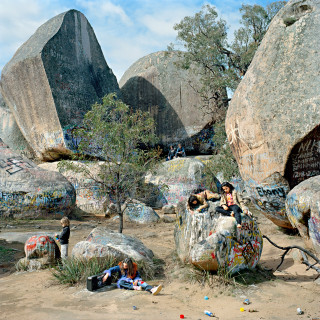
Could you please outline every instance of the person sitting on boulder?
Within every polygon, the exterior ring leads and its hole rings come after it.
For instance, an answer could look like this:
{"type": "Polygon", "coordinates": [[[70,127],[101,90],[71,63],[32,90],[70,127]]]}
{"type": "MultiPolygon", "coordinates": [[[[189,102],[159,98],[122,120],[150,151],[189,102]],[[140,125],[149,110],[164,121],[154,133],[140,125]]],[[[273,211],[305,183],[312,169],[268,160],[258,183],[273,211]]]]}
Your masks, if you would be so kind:
{"type": "Polygon", "coordinates": [[[205,190],[203,191],[195,194],[191,194],[188,200],[188,209],[192,211],[195,209],[197,209],[195,211],[199,212],[203,209],[207,208],[209,205],[207,201],[208,200],[215,199],[219,199],[220,197],[220,195],[209,190],[205,190]]]}
{"type": "Polygon", "coordinates": [[[108,277],[109,277],[115,274],[118,276],[117,287],[121,289],[134,290],[144,290],[149,292],[154,295],[156,295],[160,292],[162,288],[161,284],[157,286],[153,287],[142,280],[139,273],[137,269],[137,264],[133,262],[131,258],[127,258],[121,262],[116,266],[104,271],[105,275],[102,280],[103,282],[107,281],[108,277]]]}
{"type": "Polygon", "coordinates": [[[235,217],[237,223],[237,227],[241,229],[241,213],[243,212],[248,215],[248,209],[245,205],[243,200],[241,196],[229,182],[225,182],[221,184],[222,188],[222,194],[220,202],[220,206],[217,207],[216,210],[217,213],[221,213],[223,215],[235,217]]]}
{"type": "Polygon", "coordinates": [[[175,158],[180,157],[185,157],[186,155],[185,151],[181,144],[179,142],[178,147],[176,151],[175,158]]]}
{"type": "Polygon", "coordinates": [[[174,147],[172,146],[174,145],[170,145],[170,147],[168,155],[166,159],[166,161],[170,161],[171,160],[175,157],[176,151],[174,147]]]}

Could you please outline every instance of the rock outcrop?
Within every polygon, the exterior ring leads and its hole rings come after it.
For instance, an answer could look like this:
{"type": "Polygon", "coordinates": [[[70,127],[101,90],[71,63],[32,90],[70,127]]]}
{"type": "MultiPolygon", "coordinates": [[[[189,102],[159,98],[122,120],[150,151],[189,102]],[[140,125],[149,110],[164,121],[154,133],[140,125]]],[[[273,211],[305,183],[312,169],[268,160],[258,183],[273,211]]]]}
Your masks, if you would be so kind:
{"type": "Polygon", "coordinates": [[[125,73],[119,82],[123,101],[130,106],[139,108],[150,113],[155,120],[156,126],[156,132],[160,140],[160,144],[167,150],[171,144],[176,145],[180,142],[183,144],[187,152],[201,153],[210,154],[213,147],[212,138],[213,134],[212,117],[216,120],[222,120],[226,112],[226,107],[220,109],[216,106],[211,105],[206,107],[206,110],[210,109],[214,109],[214,116],[210,115],[201,108],[204,104],[196,90],[200,85],[200,80],[193,68],[187,70],[179,67],[176,65],[180,60],[178,52],[167,52],[162,51],[150,54],[140,59],[131,66],[125,73]]]}
{"type": "Polygon", "coordinates": [[[159,215],[150,207],[147,206],[143,203],[137,200],[132,199],[132,200],[126,202],[125,207],[126,205],[124,212],[123,212],[125,220],[128,221],[139,223],[141,224],[154,223],[158,222],[160,219],[159,215]]]}
{"type": "Polygon", "coordinates": [[[308,179],[302,182],[291,190],[288,194],[286,200],[286,210],[288,218],[293,226],[298,229],[300,234],[305,241],[307,246],[314,248],[316,252],[320,255],[320,206],[319,202],[320,196],[320,175],[308,179]]]}
{"type": "Polygon", "coordinates": [[[89,259],[95,257],[100,258],[112,256],[119,260],[120,260],[126,257],[130,257],[137,261],[145,260],[151,262],[153,257],[153,252],[149,249],[139,240],[123,234],[115,232],[103,227],[98,227],[93,229],[85,241],[80,242],[75,245],[72,251],[72,255],[76,257],[89,259]]]}
{"type": "Polygon", "coordinates": [[[1,78],[1,92],[15,119],[20,130],[37,157],[43,160],[53,160],[70,153],[70,149],[74,149],[76,142],[72,134],[72,129],[81,122],[84,114],[90,109],[92,104],[98,101],[105,95],[111,92],[120,93],[116,78],[107,64],[93,30],[86,18],[80,11],[70,10],[51,19],[37,29],[34,35],[19,48],[12,59],[3,68],[1,78]]]}
{"type": "MultiPolygon", "coordinates": [[[[76,192],[76,206],[83,211],[89,213],[99,214],[103,214],[106,212],[109,201],[108,196],[101,190],[101,185],[94,180],[86,177],[82,174],[69,171],[60,172],[73,186],[76,192]]],[[[49,162],[47,163],[38,164],[40,168],[51,171],[59,172],[58,167],[58,162],[49,162]]],[[[89,165],[91,173],[95,175],[99,172],[99,164],[102,162],[92,162],[92,165],[89,165]]]]}
{"type": "Polygon", "coordinates": [[[215,209],[218,204],[209,202],[209,209],[202,213],[192,213],[187,209],[186,202],[180,202],[177,207],[177,222],[175,228],[174,235],[178,257],[184,262],[189,262],[202,270],[215,271],[222,268],[231,274],[247,268],[254,268],[257,264],[261,256],[263,243],[262,235],[255,220],[245,215],[242,215],[242,227],[240,231],[236,226],[235,218],[222,216],[215,213],[215,209]]]}
{"type": "Polygon", "coordinates": [[[207,188],[214,192],[219,192],[221,185],[217,178],[216,181],[216,185],[210,188],[203,185],[204,163],[198,159],[192,158],[179,158],[164,162],[155,170],[155,173],[146,176],[146,181],[156,186],[163,184],[167,186],[163,191],[158,193],[158,198],[154,197],[156,200],[152,207],[161,207],[167,205],[175,205],[179,202],[188,198],[190,194],[201,188],[207,188]]]}
{"type": "Polygon", "coordinates": [[[241,175],[246,183],[246,189],[259,209],[276,224],[282,227],[292,227],[285,215],[285,198],[290,189],[302,181],[316,175],[320,175],[320,115],[319,108],[320,100],[319,91],[320,75],[318,71],[318,65],[320,45],[319,37],[320,25],[320,2],[311,0],[307,1],[291,0],[280,10],[271,23],[265,36],[255,55],[253,60],[246,74],[234,94],[227,113],[226,130],[231,147],[238,163],[241,175]]]}
{"type": "Polygon", "coordinates": [[[75,190],[69,181],[58,172],[51,172],[40,168],[31,161],[13,152],[0,140],[0,216],[27,217],[62,217],[62,215],[68,215],[74,208],[76,197],[75,190]]]}
{"type": "Polygon", "coordinates": [[[45,234],[41,235],[36,235],[29,238],[26,242],[24,247],[26,256],[25,258],[19,260],[18,267],[30,270],[37,270],[49,265],[53,265],[57,263],[60,258],[61,254],[60,255],[60,250],[54,239],[50,236],[45,234]]]}

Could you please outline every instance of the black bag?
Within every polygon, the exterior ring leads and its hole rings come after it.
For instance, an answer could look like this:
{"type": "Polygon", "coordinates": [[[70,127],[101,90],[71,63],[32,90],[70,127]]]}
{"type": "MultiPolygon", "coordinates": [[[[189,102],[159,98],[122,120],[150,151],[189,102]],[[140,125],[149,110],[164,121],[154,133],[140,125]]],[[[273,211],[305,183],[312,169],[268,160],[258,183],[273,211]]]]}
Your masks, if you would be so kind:
{"type": "Polygon", "coordinates": [[[87,290],[91,291],[95,291],[107,285],[110,285],[112,280],[112,277],[109,276],[105,282],[102,281],[102,277],[103,278],[105,274],[103,272],[102,274],[90,276],[87,279],[87,290]]]}

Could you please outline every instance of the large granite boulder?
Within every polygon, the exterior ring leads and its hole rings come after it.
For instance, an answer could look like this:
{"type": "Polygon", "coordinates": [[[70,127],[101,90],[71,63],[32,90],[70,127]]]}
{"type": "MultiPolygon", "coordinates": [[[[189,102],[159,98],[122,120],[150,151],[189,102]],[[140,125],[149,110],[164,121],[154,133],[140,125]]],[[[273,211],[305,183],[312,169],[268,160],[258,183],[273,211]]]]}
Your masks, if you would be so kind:
{"type": "MultiPolygon", "coordinates": [[[[76,193],[76,206],[83,211],[89,213],[100,214],[104,214],[110,201],[109,197],[105,193],[102,189],[100,184],[93,179],[87,177],[81,173],[77,173],[70,171],[64,171],[60,173],[73,185],[76,193]]],[[[48,162],[46,163],[39,164],[39,167],[50,171],[59,172],[58,165],[59,162],[48,162]]],[[[92,162],[89,166],[91,174],[95,174],[99,172],[99,165],[103,162],[92,162]]]]}
{"type": "Polygon", "coordinates": [[[155,202],[153,207],[161,207],[167,205],[175,205],[179,202],[188,198],[190,194],[198,190],[207,188],[214,192],[220,191],[221,185],[218,179],[215,180],[215,185],[210,187],[205,186],[203,183],[204,168],[205,166],[204,162],[194,158],[189,158],[177,158],[170,161],[163,162],[155,171],[155,172],[146,176],[146,181],[156,186],[163,185],[168,186],[158,193],[158,198],[155,197],[155,202]]]}
{"type": "Polygon", "coordinates": [[[54,239],[51,236],[44,234],[40,235],[35,235],[31,237],[26,241],[24,249],[25,251],[26,257],[19,260],[18,265],[17,263],[18,268],[28,269],[29,270],[40,269],[46,266],[56,264],[61,257],[60,250],[54,239]]]}
{"type": "Polygon", "coordinates": [[[246,74],[234,94],[227,112],[226,131],[233,152],[237,160],[242,178],[246,183],[246,189],[259,209],[263,211],[273,222],[282,227],[292,227],[285,214],[285,198],[289,190],[305,179],[320,174],[320,115],[319,108],[320,100],[319,91],[320,75],[318,70],[320,43],[319,37],[320,25],[320,2],[311,0],[305,1],[291,0],[280,10],[271,23],[265,36],[255,55],[253,60],[246,74]]]}
{"type": "MultiPolygon", "coordinates": [[[[183,144],[187,152],[202,153],[210,154],[214,145],[212,141],[213,131],[212,120],[219,121],[225,118],[227,104],[220,108],[212,103],[205,108],[210,110],[214,109],[213,115],[209,115],[205,110],[201,108],[204,104],[199,93],[195,91],[200,87],[200,78],[193,66],[188,69],[179,68],[176,64],[180,61],[179,52],[166,52],[162,51],[150,54],[140,59],[131,66],[124,74],[119,83],[123,100],[128,105],[139,108],[150,113],[155,120],[156,126],[156,133],[164,149],[167,150],[171,144],[175,145],[179,142],[183,144]]],[[[224,96],[227,97],[226,91],[224,96]]]]}
{"type": "Polygon", "coordinates": [[[132,200],[126,202],[125,204],[125,208],[123,213],[124,215],[124,219],[127,221],[134,222],[142,224],[155,223],[159,221],[160,219],[159,215],[150,207],[139,201],[134,199],[130,199],[132,200]]]}
{"type": "Polygon", "coordinates": [[[80,11],[70,10],[54,17],[38,28],[34,35],[19,48],[12,59],[3,68],[1,78],[1,92],[15,119],[20,130],[37,157],[44,160],[58,159],[60,155],[70,154],[70,149],[75,149],[76,142],[72,134],[72,129],[81,122],[84,114],[90,109],[92,105],[110,92],[120,93],[116,78],[107,64],[93,30],[86,18],[80,11]]]}
{"type": "Polygon", "coordinates": [[[250,269],[256,266],[261,256],[263,243],[262,235],[255,220],[247,215],[242,215],[242,229],[238,230],[235,218],[222,216],[214,212],[218,203],[209,202],[209,208],[203,212],[199,213],[192,213],[187,209],[185,200],[177,205],[177,216],[174,234],[175,241],[178,257],[184,262],[189,262],[202,270],[215,271],[222,268],[228,272],[233,273],[248,268],[250,269]]]}
{"type": "Polygon", "coordinates": [[[68,215],[74,208],[76,197],[74,188],[68,180],[59,173],[45,170],[40,168],[30,160],[14,153],[0,140],[0,216],[27,217],[62,217],[62,215],[68,215]]]}
{"type": "Polygon", "coordinates": [[[153,252],[149,249],[138,239],[119,233],[110,230],[104,227],[98,227],[93,229],[85,241],[81,241],[75,245],[72,251],[72,256],[76,257],[89,259],[95,257],[100,258],[112,256],[119,260],[120,260],[126,257],[130,257],[137,261],[143,260],[148,262],[152,261],[153,256],[153,252]]]}
{"type": "Polygon", "coordinates": [[[1,93],[0,94],[0,137],[4,143],[8,145],[13,151],[30,159],[35,157],[35,156],[32,150],[22,134],[17,124],[13,114],[3,99],[1,93]]]}
{"type": "Polygon", "coordinates": [[[288,194],[286,200],[286,205],[287,215],[292,225],[298,229],[300,234],[303,238],[308,246],[314,248],[316,252],[320,255],[320,206],[319,202],[320,196],[320,175],[308,179],[302,182],[291,190],[288,194]]]}

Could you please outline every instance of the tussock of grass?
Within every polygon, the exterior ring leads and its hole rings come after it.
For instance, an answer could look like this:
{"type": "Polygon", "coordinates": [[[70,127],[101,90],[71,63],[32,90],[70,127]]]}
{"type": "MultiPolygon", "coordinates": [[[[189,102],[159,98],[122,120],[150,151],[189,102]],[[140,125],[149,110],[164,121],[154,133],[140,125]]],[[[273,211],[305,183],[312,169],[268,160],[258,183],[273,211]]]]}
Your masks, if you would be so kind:
{"type": "MultiPolygon", "coordinates": [[[[73,285],[78,284],[84,283],[86,281],[87,277],[101,273],[105,270],[117,265],[120,261],[112,256],[103,258],[82,259],[71,257],[63,261],[63,263],[58,265],[52,272],[53,277],[61,284],[73,285]]],[[[149,280],[154,278],[161,268],[161,260],[157,259],[153,259],[153,261],[142,261],[144,260],[138,262],[138,269],[143,279],[149,280]]]]}

